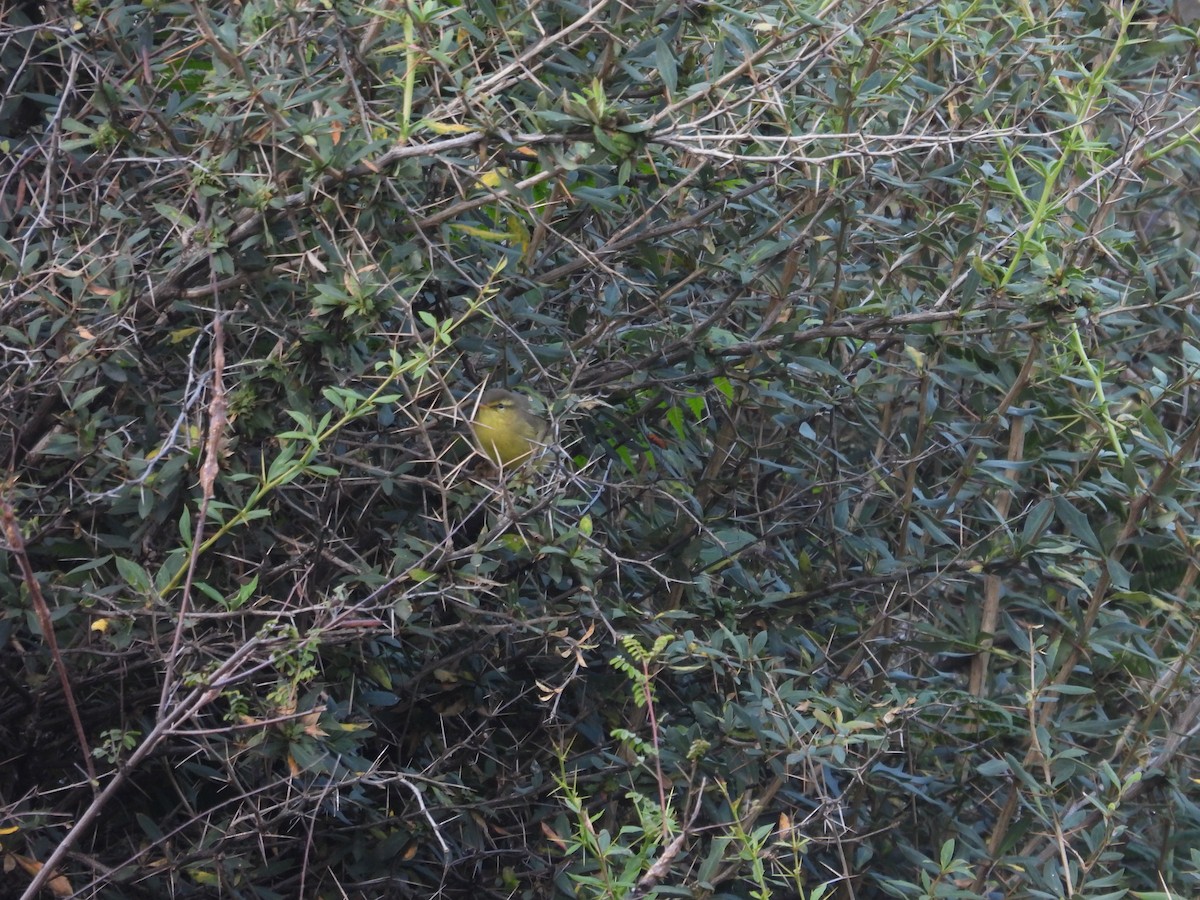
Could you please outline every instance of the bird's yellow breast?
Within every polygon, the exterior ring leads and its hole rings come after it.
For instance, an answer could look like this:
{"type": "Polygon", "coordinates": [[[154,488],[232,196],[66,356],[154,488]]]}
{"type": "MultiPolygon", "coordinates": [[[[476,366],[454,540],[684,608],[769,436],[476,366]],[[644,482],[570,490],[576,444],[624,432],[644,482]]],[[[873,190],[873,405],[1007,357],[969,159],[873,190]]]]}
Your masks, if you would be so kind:
{"type": "Polygon", "coordinates": [[[516,466],[528,459],[536,448],[541,436],[530,415],[519,408],[514,400],[502,399],[487,405],[480,405],[473,423],[473,429],[481,449],[497,464],[506,467],[516,466]]]}

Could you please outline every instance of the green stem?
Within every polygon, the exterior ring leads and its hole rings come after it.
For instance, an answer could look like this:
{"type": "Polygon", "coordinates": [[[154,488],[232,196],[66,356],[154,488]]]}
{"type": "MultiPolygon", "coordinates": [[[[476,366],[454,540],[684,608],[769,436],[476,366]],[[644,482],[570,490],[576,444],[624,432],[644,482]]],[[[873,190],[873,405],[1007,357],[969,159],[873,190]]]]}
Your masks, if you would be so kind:
{"type": "Polygon", "coordinates": [[[1126,458],[1117,433],[1106,396],[1102,379],[1092,362],[1083,344],[1077,323],[1071,322],[1069,337],[1071,346],[1092,383],[1099,408],[1111,445],[1119,461],[1124,464],[1126,458]]]}

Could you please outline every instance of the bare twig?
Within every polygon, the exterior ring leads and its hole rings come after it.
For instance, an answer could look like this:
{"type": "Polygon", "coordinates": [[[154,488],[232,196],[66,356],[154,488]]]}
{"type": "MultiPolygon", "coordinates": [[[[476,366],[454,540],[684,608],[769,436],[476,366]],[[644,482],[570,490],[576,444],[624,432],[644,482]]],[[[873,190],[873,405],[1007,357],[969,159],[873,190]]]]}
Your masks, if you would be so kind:
{"type": "Polygon", "coordinates": [[[27,553],[24,540],[13,508],[7,500],[0,500],[0,527],[12,553],[16,556],[42,632],[58,675],[63,693],[83,757],[83,765],[94,788],[97,784],[97,778],[88,741],[79,714],[69,675],[58,646],[53,620],[27,553]]]}

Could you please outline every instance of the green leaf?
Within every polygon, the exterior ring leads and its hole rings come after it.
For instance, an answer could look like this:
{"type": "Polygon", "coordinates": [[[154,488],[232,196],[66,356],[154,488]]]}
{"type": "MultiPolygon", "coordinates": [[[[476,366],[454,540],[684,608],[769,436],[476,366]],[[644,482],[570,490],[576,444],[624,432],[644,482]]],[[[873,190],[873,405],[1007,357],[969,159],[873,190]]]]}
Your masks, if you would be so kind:
{"type": "Polygon", "coordinates": [[[1099,541],[1086,517],[1065,497],[1060,495],[1054,498],[1054,509],[1059,520],[1071,535],[1083,542],[1085,546],[1098,554],[1103,552],[1099,541]]]}
{"type": "Polygon", "coordinates": [[[152,592],[152,580],[148,572],[139,564],[131,560],[120,557],[115,557],[116,567],[123,580],[139,594],[148,594],[152,592]]]}

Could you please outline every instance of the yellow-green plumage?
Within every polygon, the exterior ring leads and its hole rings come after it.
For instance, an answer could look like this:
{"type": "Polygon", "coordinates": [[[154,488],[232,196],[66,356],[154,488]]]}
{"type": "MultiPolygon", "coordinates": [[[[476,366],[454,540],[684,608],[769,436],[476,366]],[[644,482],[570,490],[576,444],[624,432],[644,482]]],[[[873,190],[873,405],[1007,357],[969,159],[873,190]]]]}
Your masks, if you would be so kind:
{"type": "Polygon", "coordinates": [[[525,396],[501,389],[490,389],[483,395],[471,426],[480,450],[499,466],[510,468],[525,462],[545,442],[546,424],[532,412],[528,400],[525,396]]]}

